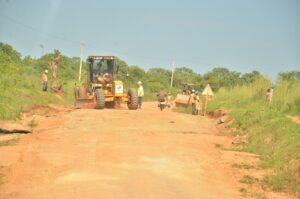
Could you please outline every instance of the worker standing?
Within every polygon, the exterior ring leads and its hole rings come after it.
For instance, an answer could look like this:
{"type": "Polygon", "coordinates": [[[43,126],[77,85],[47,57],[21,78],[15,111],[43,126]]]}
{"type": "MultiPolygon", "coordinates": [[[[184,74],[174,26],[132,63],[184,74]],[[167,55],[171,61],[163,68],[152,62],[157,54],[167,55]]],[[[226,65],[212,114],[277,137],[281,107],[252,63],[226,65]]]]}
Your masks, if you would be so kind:
{"type": "Polygon", "coordinates": [[[141,81],[138,81],[137,85],[138,83],[138,108],[141,109],[142,101],[142,99],[144,95],[144,91],[143,86],[141,81]]]}
{"type": "Polygon", "coordinates": [[[195,94],[195,90],[193,89],[190,96],[190,102],[192,106],[192,115],[197,115],[197,109],[196,105],[197,99],[197,95],[195,94]]]}
{"type": "Polygon", "coordinates": [[[41,76],[42,91],[43,90],[45,92],[47,92],[48,88],[48,80],[47,73],[48,75],[48,70],[44,70],[44,71],[41,76]]]}
{"type": "Polygon", "coordinates": [[[271,88],[267,89],[266,96],[266,98],[268,105],[270,105],[272,101],[273,95],[273,90],[274,89],[271,88]]]}
{"type": "Polygon", "coordinates": [[[195,91],[195,97],[196,103],[195,101],[196,109],[196,115],[202,114],[201,113],[201,105],[200,101],[199,92],[197,91],[195,91]]]}

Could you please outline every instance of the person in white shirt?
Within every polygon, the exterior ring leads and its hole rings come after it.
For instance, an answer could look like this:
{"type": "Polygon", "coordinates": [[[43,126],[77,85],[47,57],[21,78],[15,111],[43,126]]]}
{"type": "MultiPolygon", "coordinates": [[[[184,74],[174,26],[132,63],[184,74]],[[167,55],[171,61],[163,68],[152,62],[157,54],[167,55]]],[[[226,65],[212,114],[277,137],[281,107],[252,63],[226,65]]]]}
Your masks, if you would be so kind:
{"type": "Polygon", "coordinates": [[[138,108],[141,109],[142,101],[142,99],[144,95],[144,91],[143,86],[141,81],[138,81],[137,85],[138,83],[138,108]]]}

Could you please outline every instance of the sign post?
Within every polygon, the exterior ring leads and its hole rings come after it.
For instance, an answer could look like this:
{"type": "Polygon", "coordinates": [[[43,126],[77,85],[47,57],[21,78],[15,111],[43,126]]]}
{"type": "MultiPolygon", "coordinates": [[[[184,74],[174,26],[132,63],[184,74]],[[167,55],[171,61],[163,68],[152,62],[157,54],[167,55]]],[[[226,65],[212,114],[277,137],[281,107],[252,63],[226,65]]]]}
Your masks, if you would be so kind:
{"type": "Polygon", "coordinates": [[[204,116],[206,115],[208,102],[210,100],[213,98],[214,94],[209,84],[207,84],[203,92],[202,93],[203,97],[204,95],[204,104],[203,111],[202,111],[204,116]]]}

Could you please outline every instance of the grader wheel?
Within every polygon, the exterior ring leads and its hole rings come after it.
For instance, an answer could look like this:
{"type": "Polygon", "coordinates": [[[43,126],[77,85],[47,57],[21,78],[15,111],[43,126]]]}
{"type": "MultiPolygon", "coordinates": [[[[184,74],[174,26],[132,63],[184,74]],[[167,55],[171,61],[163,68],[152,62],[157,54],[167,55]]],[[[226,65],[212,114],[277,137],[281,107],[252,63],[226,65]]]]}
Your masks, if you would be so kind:
{"type": "Polygon", "coordinates": [[[136,110],[138,107],[138,95],[136,90],[132,88],[131,87],[128,91],[128,101],[127,103],[128,109],[132,110],[136,110]]]}
{"type": "Polygon", "coordinates": [[[96,104],[95,108],[98,109],[103,109],[105,106],[105,96],[103,91],[101,90],[103,89],[97,89],[95,90],[96,98],[96,104]]]}

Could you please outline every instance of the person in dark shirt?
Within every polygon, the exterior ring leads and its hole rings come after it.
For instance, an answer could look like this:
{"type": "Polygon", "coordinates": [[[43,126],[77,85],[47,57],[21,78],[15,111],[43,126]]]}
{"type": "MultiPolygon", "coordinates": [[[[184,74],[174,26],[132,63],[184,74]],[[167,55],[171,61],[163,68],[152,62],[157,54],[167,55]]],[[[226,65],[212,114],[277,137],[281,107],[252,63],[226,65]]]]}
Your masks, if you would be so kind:
{"type": "Polygon", "coordinates": [[[159,102],[164,102],[166,100],[167,94],[162,87],[159,92],[157,94],[157,98],[159,102]]]}

